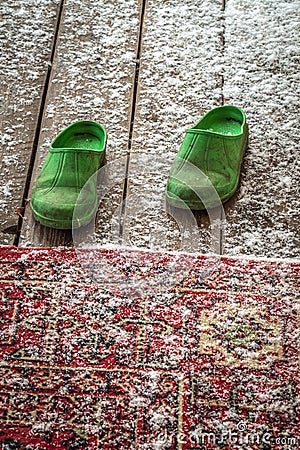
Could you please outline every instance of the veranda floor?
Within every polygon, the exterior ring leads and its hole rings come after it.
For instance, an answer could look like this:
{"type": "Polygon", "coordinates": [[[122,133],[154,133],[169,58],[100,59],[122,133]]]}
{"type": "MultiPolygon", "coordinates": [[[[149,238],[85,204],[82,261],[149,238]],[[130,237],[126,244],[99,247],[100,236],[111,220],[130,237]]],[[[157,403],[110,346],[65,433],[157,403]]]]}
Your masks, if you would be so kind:
{"type": "Polygon", "coordinates": [[[259,257],[294,258],[299,256],[300,240],[299,208],[300,164],[299,131],[299,2],[291,0],[165,0],[18,0],[2,0],[0,7],[0,35],[1,45],[0,68],[0,132],[1,140],[0,169],[0,245],[36,246],[74,245],[72,232],[47,229],[34,222],[29,205],[30,190],[47,152],[48,145],[58,132],[75,120],[86,119],[101,122],[108,130],[107,165],[100,178],[103,195],[99,207],[95,232],[88,227],[75,237],[98,245],[117,244],[158,249],[208,252],[212,250],[225,255],[253,255],[259,257]],[[164,192],[169,168],[178,150],[186,129],[194,124],[208,109],[223,104],[235,104],[245,110],[250,130],[250,143],[245,156],[239,189],[233,199],[221,208],[192,216],[165,209],[164,192]]]}

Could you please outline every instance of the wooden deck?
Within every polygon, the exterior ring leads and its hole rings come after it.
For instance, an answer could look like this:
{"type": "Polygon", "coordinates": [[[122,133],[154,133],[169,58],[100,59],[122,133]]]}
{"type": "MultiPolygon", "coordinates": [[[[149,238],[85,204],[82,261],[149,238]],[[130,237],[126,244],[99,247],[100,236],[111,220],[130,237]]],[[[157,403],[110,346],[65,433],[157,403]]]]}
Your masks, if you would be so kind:
{"type": "MultiPolygon", "coordinates": [[[[0,110],[1,162],[0,245],[38,246],[73,245],[72,232],[46,229],[33,221],[29,204],[30,190],[45,157],[49,144],[59,131],[75,120],[88,119],[102,123],[108,130],[107,165],[102,174],[101,185],[107,192],[100,202],[93,242],[99,245],[114,243],[157,249],[209,252],[238,256],[248,254],[260,257],[294,258],[299,256],[300,240],[299,206],[300,166],[299,121],[299,16],[296,2],[265,0],[175,0],[171,1],[149,0],[59,0],[24,0],[19,4],[13,0],[4,0],[0,6],[0,36],[2,47],[0,62],[1,99],[0,110]],[[238,192],[224,207],[210,212],[191,215],[165,208],[164,193],[168,172],[187,128],[193,125],[208,109],[225,103],[237,105],[245,110],[250,129],[250,142],[244,160],[241,180],[238,192]]],[[[90,227],[81,230],[82,240],[90,240],[90,227]]]]}

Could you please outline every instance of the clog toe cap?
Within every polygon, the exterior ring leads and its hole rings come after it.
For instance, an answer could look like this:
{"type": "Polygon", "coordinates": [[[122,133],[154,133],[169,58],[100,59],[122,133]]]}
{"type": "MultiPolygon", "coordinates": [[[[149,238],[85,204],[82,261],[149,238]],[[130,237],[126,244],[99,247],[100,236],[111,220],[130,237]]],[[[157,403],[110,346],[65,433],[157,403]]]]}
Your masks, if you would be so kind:
{"type": "Polygon", "coordinates": [[[91,198],[90,192],[78,192],[78,189],[72,188],[56,187],[55,189],[48,191],[42,189],[34,191],[31,200],[31,206],[36,220],[46,226],[54,228],[68,229],[86,224],[91,218],[97,208],[97,198],[91,198]]]}
{"type": "Polygon", "coordinates": [[[192,209],[203,209],[216,207],[220,205],[227,192],[231,190],[232,181],[222,174],[215,173],[211,173],[209,178],[205,176],[198,177],[189,175],[189,176],[185,178],[180,174],[174,177],[170,175],[167,185],[167,197],[173,204],[176,202],[180,208],[179,202],[183,202],[192,209]]]}

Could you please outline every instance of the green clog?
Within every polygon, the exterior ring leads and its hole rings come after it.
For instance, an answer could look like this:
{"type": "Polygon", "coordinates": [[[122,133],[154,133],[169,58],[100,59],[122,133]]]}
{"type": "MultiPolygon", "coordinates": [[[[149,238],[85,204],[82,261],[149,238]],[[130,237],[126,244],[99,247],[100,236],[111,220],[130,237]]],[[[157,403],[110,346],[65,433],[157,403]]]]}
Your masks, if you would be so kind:
{"type": "Polygon", "coordinates": [[[188,207],[193,210],[201,210],[215,207],[232,197],[238,185],[243,155],[248,141],[248,127],[244,112],[239,108],[227,105],[215,108],[206,113],[196,125],[188,130],[171,168],[167,184],[167,191],[166,196],[169,203],[176,207],[188,207]]]}
{"type": "Polygon", "coordinates": [[[97,182],[96,173],[104,162],[107,136],[105,128],[99,124],[91,121],[80,121],[72,124],[63,130],[52,142],[45,161],[34,185],[31,197],[31,206],[35,219],[43,225],[53,228],[62,229],[72,229],[88,224],[96,214],[98,204],[96,188],[97,182]],[[75,206],[76,204],[76,219],[72,219],[75,206]],[[84,191],[79,195],[84,185],[84,191]]]}

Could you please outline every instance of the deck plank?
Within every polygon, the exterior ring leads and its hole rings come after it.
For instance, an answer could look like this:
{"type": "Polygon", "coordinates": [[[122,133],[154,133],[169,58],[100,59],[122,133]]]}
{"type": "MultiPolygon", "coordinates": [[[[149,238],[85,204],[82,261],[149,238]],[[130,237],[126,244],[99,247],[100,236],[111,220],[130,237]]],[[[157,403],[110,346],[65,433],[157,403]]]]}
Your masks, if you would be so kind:
{"type": "Polygon", "coordinates": [[[226,102],[240,106],[245,110],[250,130],[250,143],[245,155],[240,187],[236,196],[226,205],[227,227],[227,237],[224,252],[229,255],[251,254],[260,257],[299,257],[300,245],[300,223],[299,219],[300,201],[300,172],[299,109],[300,88],[299,81],[299,54],[300,34],[299,3],[268,0],[227,0],[225,12],[225,42],[224,97],[226,102]]]}
{"type": "Polygon", "coordinates": [[[0,245],[6,245],[13,244],[18,230],[19,214],[23,213],[21,209],[28,171],[33,150],[35,131],[39,113],[39,107],[48,70],[52,46],[59,9],[59,2],[50,2],[46,0],[23,0],[19,2],[12,0],[7,0],[0,3],[0,40],[2,50],[0,56],[0,125],[1,147],[0,170],[1,177],[0,196],[0,245]]]}
{"type": "MultiPolygon", "coordinates": [[[[107,154],[107,162],[106,179],[101,181],[111,186],[111,188],[100,204],[96,231],[97,244],[111,242],[111,222],[122,200],[122,191],[125,166],[117,179],[117,171],[113,167],[127,154],[132,95],[136,63],[136,51],[139,29],[139,17],[141,6],[140,0],[98,0],[91,3],[89,0],[65,0],[64,17],[61,27],[50,85],[42,125],[42,129],[39,141],[39,149],[32,179],[34,181],[45,157],[51,140],[66,126],[77,120],[92,120],[100,123],[106,127],[108,133],[107,154]]],[[[30,208],[27,208],[21,239],[21,244],[29,246],[68,245],[73,243],[71,231],[52,230],[41,226],[33,220],[30,208]]],[[[82,240],[89,240],[90,227],[82,231],[82,240]]]]}
{"type": "MultiPolygon", "coordinates": [[[[148,0],[146,10],[142,46],[138,93],[129,171],[129,182],[123,229],[123,243],[152,248],[174,250],[201,251],[206,252],[212,249],[211,231],[206,214],[196,214],[196,218],[188,213],[169,208],[165,212],[164,195],[169,169],[182,141],[186,129],[196,123],[207,110],[222,103],[222,77],[221,73],[223,44],[222,36],[223,28],[222,2],[218,0],[204,0],[200,4],[191,0],[167,2],[148,0]],[[187,229],[194,235],[189,244],[180,227],[187,229]],[[199,223],[199,231],[194,228],[193,220],[199,223]]],[[[221,217],[219,211],[214,211],[212,215],[214,226],[221,217]]],[[[221,229],[219,226],[218,242],[213,245],[220,253],[221,229]]]]}

